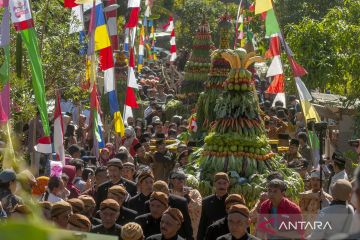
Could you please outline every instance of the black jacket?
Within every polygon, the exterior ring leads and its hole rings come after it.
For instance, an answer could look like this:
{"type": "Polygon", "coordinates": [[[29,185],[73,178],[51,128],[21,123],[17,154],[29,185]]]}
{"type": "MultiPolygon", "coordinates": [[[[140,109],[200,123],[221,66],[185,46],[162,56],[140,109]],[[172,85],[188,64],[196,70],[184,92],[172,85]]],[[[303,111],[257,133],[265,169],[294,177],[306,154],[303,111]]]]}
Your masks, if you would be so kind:
{"type": "Polygon", "coordinates": [[[219,237],[228,233],[229,233],[227,218],[226,217],[221,219],[220,219],[215,222],[208,227],[206,231],[205,240],[215,240],[219,237]]]}
{"type": "Polygon", "coordinates": [[[185,240],[185,239],[178,235],[177,235],[170,239],[166,239],[161,235],[163,234],[155,234],[157,235],[153,235],[145,239],[148,240],[185,240]]]}
{"type": "Polygon", "coordinates": [[[215,240],[261,240],[252,235],[248,234],[246,234],[242,237],[238,239],[234,237],[229,233],[227,234],[219,237],[215,240]]]}
{"type": "Polygon", "coordinates": [[[215,195],[213,194],[203,199],[202,204],[202,212],[199,225],[197,237],[198,240],[203,240],[205,237],[207,227],[214,223],[216,221],[226,216],[225,204],[225,200],[228,195],[227,194],[221,198],[220,199],[215,195]]]}
{"type": "Polygon", "coordinates": [[[120,236],[121,232],[121,226],[117,224],[113,225],[114,226],[109,229],[103,228],[105,227],[101,224],[97,226],[92,227],[91,233],[96,233],[108,235],[120,236]]]}
{"type": "Polygon", "coordinates": [[[107,198],[108,189],[115,185],[119,185],[121,184],[125,187],[127,192],[132,196],[135,196],[137,192],[137,188],[135,183],[126,179],[122,178],[121,177],[120,181],[115,184],[112,183],[112,181],[108,181],[104,183],[99,186],[97,191],[95,195],[95,200],[97,205],[97,209],[99,209],[100,203],[107,198]]]}
{"type": "MultiPolygon", "coordinates": [[[[187,240],[193,240],[193,231],[191,223],[191,221],[188,209],[188,204],[187,200],[183,197],[178,196],[170,193],[169,198],[169,207],[179,209],[183,215],[184,221],[179,231],[179,235],[187,240]]],[[[149,201],[147,201],[146,204],[147,208],[147,212],[150,212],[149,207],[149,201]]]]}
{"type": "Polygon", "coordinates": [[[116,222],[118,224],[122,226],[130,222],[134,222],[135,219],[137,215],[138,215],[136,211],[130,209],[122,206],[120,209],[120,213],[119,217],[116,222]]]}
{"type": "Polygon", "coordinates": [[[138,216],[149,212],[149,210],[145,203],[149,200],[150,196],[145,196],[144,194],[140,193],[130,199],[127,203],[127,207],[133,210],[137,211],[138,216]]]}
{"type": "Polygon", "coordinates": [[[145,237],[146,238],[153,235],[161,233],[160,232],[160,223],[161,219],[155,219],[150,215],[152,214],[148,213],[139,216],[135,218],[135,222],[139,224],[142,227],[143,233],[145,237]]]}
{"type": "Polygon", "coordinates": [[[90,221],[92,225],[92,226],[96,226],[101,224],[102,223],[101,219],[95,217],[91,217],[90,220],[90,221]]]}

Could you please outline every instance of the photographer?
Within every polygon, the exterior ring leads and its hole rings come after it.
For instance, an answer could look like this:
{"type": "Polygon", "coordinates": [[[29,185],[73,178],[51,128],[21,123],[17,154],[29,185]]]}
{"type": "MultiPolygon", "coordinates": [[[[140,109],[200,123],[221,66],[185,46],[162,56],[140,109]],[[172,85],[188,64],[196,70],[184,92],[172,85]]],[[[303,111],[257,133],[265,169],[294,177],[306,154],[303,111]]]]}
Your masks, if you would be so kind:
{"type": "Polygon", "coordinates": [[[333,168],[333,175],[330,177],[329,182],[329,193],[331,196],[331,187],[337,180],[342,179],[348,180],[348,178],[347,174],[345,170],[345,166],[346,160],[342,154],[343,153],[338,152],[334,152],[334,153],[332,156],[332,162],[331,164],[333,168]]]}

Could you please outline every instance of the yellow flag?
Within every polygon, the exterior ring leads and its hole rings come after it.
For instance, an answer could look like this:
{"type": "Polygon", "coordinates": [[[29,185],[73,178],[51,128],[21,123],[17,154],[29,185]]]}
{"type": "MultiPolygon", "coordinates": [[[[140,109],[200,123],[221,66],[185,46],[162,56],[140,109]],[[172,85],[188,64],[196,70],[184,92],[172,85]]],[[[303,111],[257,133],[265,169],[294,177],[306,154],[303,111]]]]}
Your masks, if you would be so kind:
{"type": "Polygon", "coordinates": [[[307,123],[310,120],[317,122],[320,122],[321,120],[321,119],[317,112],[315,108],[309,101],[305,100],[302,100],[300,101],[304,115],[304,117],[307,123]]]}
{"type": "Polygon", "coordinates": [[[255,7],[255,14],[260,14],[269,10],[273,8],[272,3],[272,1],[270,0],[256,0],[255,7]]]}
{"type": "Polygon", "coordinates": [[[114,125],[115,131],[116,133],[120,133],[121,136],[124,136],[125,134],[125,129],[122,117],[120,113],[120,111],[114,113],[114,125]]]}

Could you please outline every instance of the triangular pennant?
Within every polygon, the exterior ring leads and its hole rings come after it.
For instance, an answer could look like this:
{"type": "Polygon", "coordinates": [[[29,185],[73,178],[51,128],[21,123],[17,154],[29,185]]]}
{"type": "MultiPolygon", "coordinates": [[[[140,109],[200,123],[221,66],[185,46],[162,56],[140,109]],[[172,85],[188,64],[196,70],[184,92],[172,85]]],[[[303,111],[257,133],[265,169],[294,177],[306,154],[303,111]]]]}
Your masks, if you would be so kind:
{"type": "Polygon", "coordinates": [[[276,75],[266,91],[267,93],[271,93],[273,94],[285,92],[285,85],[284,74],[280,74],[282,75],[276,75]]]}
{"type": "Polygon", "coordinates": [[[269,77],[278,75],[283,74],[283,69],[280,56],[275,56],[272,61],[267,72],[266,78],[267,77],[269,77]]]}
{"type": "Polygon", "coordinates": [[[306,75],[307,73],[306,69],[305,69],[300,65],[296,62],[294,58],[290,56],[288,56],[288,59],[293,72],[294,77],[300,77],[306,75]]]}
{"type": "Polygon", "coordinates": [[[127,87],[126,96],[125,104],[130,107],[133,108],[137,108],[139,107],[136,100],[136,96],[133,88],[129,87],[127,87]]]}
{"type": "Polygon", "coordinates": [[[137,26],[138,22],[138,20],[140,9],[139,7],[134,7],[136,8],[131,8],[131,10],[130,14],[129,19],[126,25],[127,28],[132,28],[137,26]]]}
{"type": "Polygon", "coordinates": [[[285,92],[281,92],[283,93],[277,93],[273,101],[272,106],[273,107],[275,107],[275,103],[279,101],[283,103],[283,106],[286,106],[286,99],[285,92]]]}
{"type": "Polygon", "coordinates": [[[134,71],[135,70],[131,67],[129,67],[128,74],[129,83],[128,81],[128,87],[130,87],[134,89],[138,89],[138,86],[137,81],[134,71]]]}
{"type": "Polygon", "coordinates": [[[273,8],[272,5],[272,4],[271,0],[256,0],[255,9],[255,14],[260,14],[269,10],[273,8]]]}
{"type": "Polygon", "coordinates": [[[276,18],[275,13],[273,9],[272,9],[267,12],[265,23],[266,33],[266,37],[270,37],[274,34],[280,33],[281,32],[280,29],[278,22],[276,18]]]}

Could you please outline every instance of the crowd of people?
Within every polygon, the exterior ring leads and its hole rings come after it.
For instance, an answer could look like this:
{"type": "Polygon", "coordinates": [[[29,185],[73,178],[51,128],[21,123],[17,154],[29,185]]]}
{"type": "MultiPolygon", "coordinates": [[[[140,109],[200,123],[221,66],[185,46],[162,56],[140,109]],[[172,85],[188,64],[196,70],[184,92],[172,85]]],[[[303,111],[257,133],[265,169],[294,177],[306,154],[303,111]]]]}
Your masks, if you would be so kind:
{"type": "MultiPolygon", "coordinates": [[[[323,173],[319,169],[319,156],[313,123],[306,124],[299,102],[294,96],[290,96],[287,107],[281,101],[271,105],[272,100],[269,95],[262,95],[260,105],[269,139],[276,140],[273,151],[278,152],[278,146],[284,147],[282,162],[299,173],[305,183],[305,191],[299,194],[299,199],[291,199],[286,196],[286,182],[280,172],[271,172],[267,179],[267,191],[261,194],[256,205],[250,209],[241,193],[233,194],[229,193],[230,181],[228,174],[223,172],[216,173],[213,180],[214,194],[209,196],[202,196],[186,171],[186,166],[193,163],[188,160],[195,147],[191,142],[180,141],[179,136],[188,131],[189,122],[187,118],[182,116],[173,116],[168,122],[164,117],[164,106],[176,93],[152,74],[142,76],[140,83],[140,97],[149,104],[140,118],[129,117],[126,121],[125,135],[121,139],[110,137],[104,148],[95,153],[92,132],[86,115],[80,114],[77,118],[68,113],[64,114],[65,143],[66,153],[65,163],[60,172],[54,173],[50,164],[39,164],[44,167],[35,177],[28,169],[19,173],[6,169],[0,172],[0,222],[28,217],[35,213],[18,194],[21,190],[31,195],[31,201],[37,204],[42,210],[43,218],[62,229],[112,235],[124,240],[159,239],[195,239],[199,240],[259,239],[327,239],[339,233],[347,234],[343,239],[356,239],[360,237],[360,219],[356,211],[360,206],[360,173],[356,173],[351,182],[345,169],[347,159],[338,151],[322,165],[323,173]],[[286,221],[318,221],[331,223],[331,230],[312,229],[279,230],[279,221],[284,221],[284,214],[291,217],[286,221]],[[275,221],[269,222],[272,217],[275,221]]],[[[31,153],[34,144],[29,141],[33,138],[28,135],[26,143],[31,153]]],[[[30,122],[28,134],[42,135],[32,128],[30,122]]]]}

